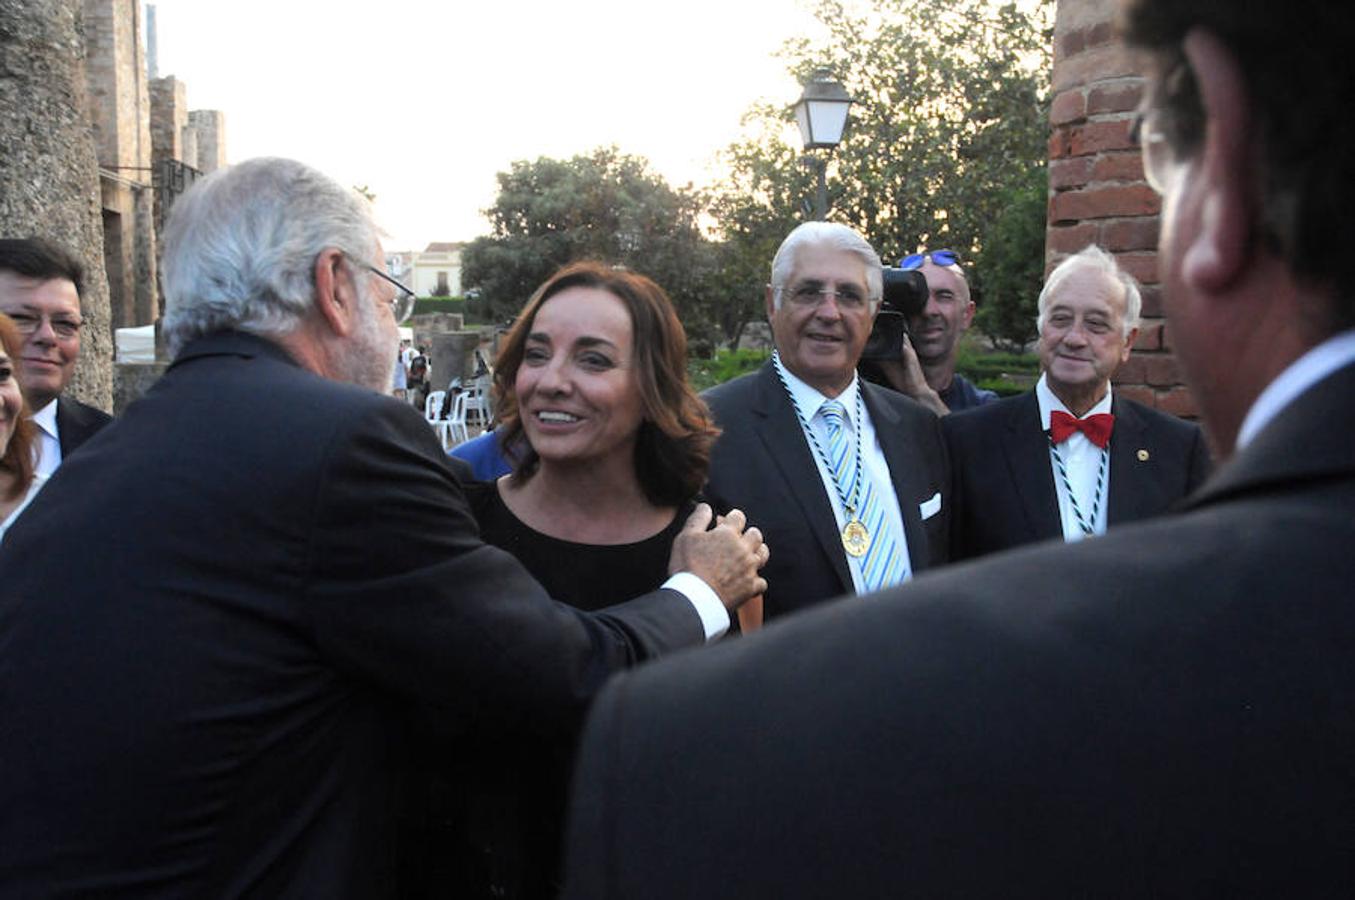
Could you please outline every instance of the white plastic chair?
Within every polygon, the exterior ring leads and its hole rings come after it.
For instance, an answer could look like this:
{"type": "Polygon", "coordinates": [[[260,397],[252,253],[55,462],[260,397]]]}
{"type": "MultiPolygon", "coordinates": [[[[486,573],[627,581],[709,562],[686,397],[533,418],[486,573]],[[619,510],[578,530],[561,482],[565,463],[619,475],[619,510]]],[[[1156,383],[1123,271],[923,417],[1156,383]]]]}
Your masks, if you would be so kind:
{"type": "MultiPolygon", "coordinates": [[[[450,446],[454,446],[467,440],[469,436],[466,421],[467,399],[468,395],[463,391],[455,396],[450,416],[443,422],[450,436],[450,446]]],[[[444,442],[444,448],[448,447],[448,443],[444,442]]]]}
{"type": "Polygon", "coordinates": [[[445,451],[449,445],[449,434],[450,428],[448,419],[442,419],[441,412],[445,399],[446,391],[431,391],[425,400],[424,417],[437,434],[445,451]]]}
{"type": "Polygon", "coordinates": [[[467,419],[475,421],[481,429],[488,430],[491,417],[489,400],[483,388],[475,387],[466,392],[467,398],[466,405],[467,419]]]}

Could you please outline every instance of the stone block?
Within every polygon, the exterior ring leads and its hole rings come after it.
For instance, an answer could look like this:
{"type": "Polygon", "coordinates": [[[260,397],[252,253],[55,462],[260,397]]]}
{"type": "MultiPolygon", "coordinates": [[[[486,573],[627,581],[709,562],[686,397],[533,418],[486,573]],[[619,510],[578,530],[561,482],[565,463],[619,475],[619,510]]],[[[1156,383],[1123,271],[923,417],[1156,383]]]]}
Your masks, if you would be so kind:
{"type": "Polygon", "coordinates": [[[1051,202],[1051,224],[1081,221],[1085,219],[1094,219],[1156,215],[1160,209],[1160,197],[1147,185],[1123,185],[1091,188],[1064,192],[1055,195],[1051,202]]]}

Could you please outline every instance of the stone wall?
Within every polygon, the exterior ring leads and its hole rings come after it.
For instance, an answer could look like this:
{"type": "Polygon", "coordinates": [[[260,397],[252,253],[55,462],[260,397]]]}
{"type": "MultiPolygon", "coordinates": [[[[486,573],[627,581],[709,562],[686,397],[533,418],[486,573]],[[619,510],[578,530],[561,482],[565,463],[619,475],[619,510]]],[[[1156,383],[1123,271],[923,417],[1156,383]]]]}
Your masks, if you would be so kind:
{"type": "Polygon", "coordinates": [[[69,391],[76,397],[107,410],[111,408],[112,340],[109,328],[108,289],[103,270],[97,157],[90,126],[84,55],[81,33],[82,4],[77,0],[0,0],[0,101],[0,217],[0,233],[13,236],[39,235],[62,243],[85,263],[86,274],[81,309],[87,325],[82,336],[82,352],[69,391]]]}
{"type": "Polygon", "coordinates": [[[101,190],[106,238],[104,253],[109,279],[111,324],[113,328],[149,324],[159,315],[156,282],[156,249],[151,168],[150,93],[141,33],[141,7],[138,0],[83,0],[89,109],[101,172],[101,190]]]}
{"type": "Polygon", "coordinates": [[[197,168],[204,173],[209,173],[227,165],[224,114],[216,110],[194,110],[189,112],[189,126],[195,132],[196,146],[197,168]]]}
{"type": "Polygon", "coordinates": [[[1158,196],[1144,180],[1139,149],[1130,135],[1144,84],[1135,59],[1114,34],[1115,1],[1111,0],[1059,0],[1055,32],[1049,175],[1050,197],[1047,242],[1047,269],[1064,257],[1094,243],[1111,253],[1143,286],[1143,321],[1133,355],[1115,376],[1116,388],[1121,394],[1175,414],[1194,417],[1197,407],[1184,384],[1171,348],[1169,328],[1163,316],[1156,257],[1160,204],[1158,196]]]}

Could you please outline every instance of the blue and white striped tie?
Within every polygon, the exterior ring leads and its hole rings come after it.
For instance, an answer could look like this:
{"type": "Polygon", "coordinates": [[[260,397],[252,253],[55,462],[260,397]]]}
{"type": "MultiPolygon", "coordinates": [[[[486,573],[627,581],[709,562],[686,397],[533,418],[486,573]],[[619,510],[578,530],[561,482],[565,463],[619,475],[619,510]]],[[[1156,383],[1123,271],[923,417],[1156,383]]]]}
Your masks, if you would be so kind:
{"type": "Polygon", "coordinates": [[[870,533],[870,542],[865,554],[858,559],[865,592],[872,592],[900,583],[909,576],[908,555],[889,528],[884,509],[863,462],[859,464],[853,457],[854,446],[844,426],[845,409],[839,401],[831,400],[821,406],[819,412],[825,423],[828,435],[827,456],[845,496],[851,499],[855,494],[854,479],[859,475],[863,479],[858,499],[857,517],[870,533]]]}

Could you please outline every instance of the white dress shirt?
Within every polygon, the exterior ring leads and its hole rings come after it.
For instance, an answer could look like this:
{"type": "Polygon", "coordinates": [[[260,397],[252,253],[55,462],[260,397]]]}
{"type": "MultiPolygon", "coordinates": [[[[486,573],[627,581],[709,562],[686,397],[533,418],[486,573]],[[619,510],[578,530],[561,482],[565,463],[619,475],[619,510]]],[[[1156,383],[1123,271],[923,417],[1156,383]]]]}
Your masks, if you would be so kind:
{"type": "MultiPolygon", "coordinates": [[[[1068,482],[1075,494],[1084,518],[1091,517],[1096,500],[1097,477],[1104,457],[1106,470],[1096,514],[1089,523],[1096,535],[1106,532],[1110,476],[1109,446],[1103,451],[1078,430],[1058,446],[1058,453],[1064,464],[1068,482]]],[[[1061,523],[1065,540],[1071,542],[1080,540],[1087,536],[1079,526],[1073,504],[1055,459],[1055,450],[1050,447],[1049,459],[1057,496],[1061,523]]],[[[1056,410],[1072,415],[1071,411],[1055,396],[1047,384],[1047,376],[1042,374],[1035,388],[1041,419],[1041,427],[1046,433],[1050,430],[1051,413],[1056,410]]],[[[1095,414],[1110,414],[1112,400],[1111,389],[1108,384],[1105,397],[1079,419],[1095,414]]]]}
{"type": "Polygon", "coordinates": [[[34,443],[35,472],[45,478],[51,476],[60,465],[62,457],[56,418],[58,400],[54,399],[32,415],[32,420],[37,427],[37,439],[34,443]]]}
{"type": "MultiPolygon", "coordinates": [[[[822,404],[835,399],[845,408],[845,426],[848,430],[847,438],[855,444],[855,429],[861,429],[860,445],[863,466],[883,509],[887,528],[892,529],[904,557],[908,560],[906,580],[911,577],[912,566],[898,498],[896,494],[886,458],[879,444],[876,431],[864,402],[859,405],[862,421],[857,423],[859,378],[854,376],[850,385],[835,398],[828,397],[798,378],[781,364],[779,357],[774,355],[773,362],[789,389],[793,403],[801,414],[801,430],[808,423],[819,443],[826,451],[828,440],[827,426],[818,414],[822,404]]],[[[833,474],[825,460],[814,449],[807,433],[805,439],[817,466],[824,490],[834,511],[837,531],[841,532],[848,520],[833,474]]],[[[862,559],[846,554],[856,593],[863,593],[862,559]]]]}
{"type": "Polygon", "coordinates": [[[1302,356],[1288,367],[1261,392],[1244,419],[1236,440],[1236,449],[1241,450],[1285,408],[1304,392],[1329,375],[1355,361],[1355,328],[1341,333],[1325,341],[1302,356]]]}

